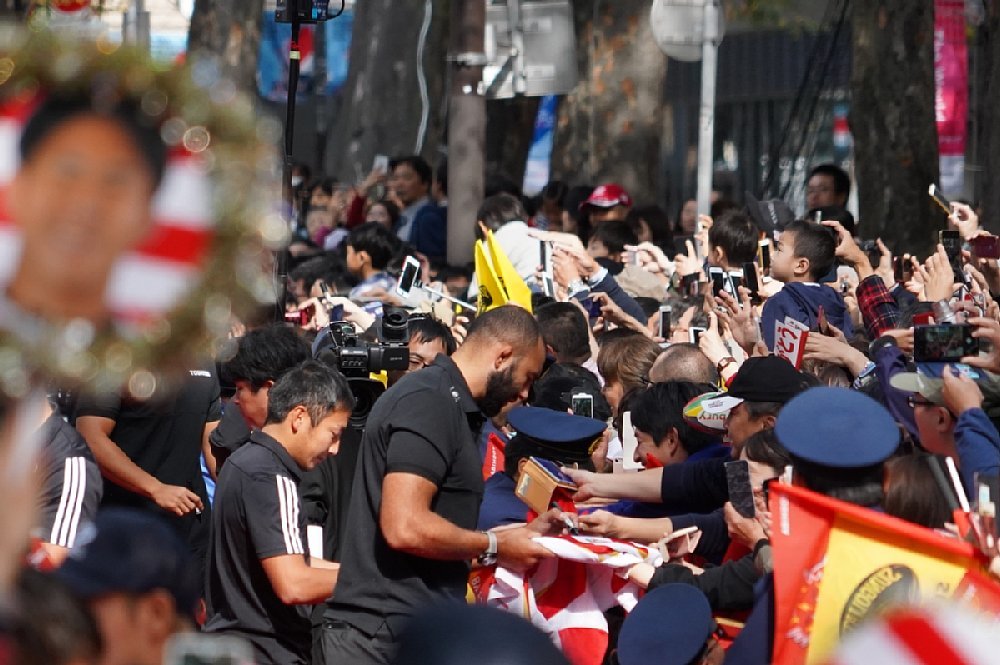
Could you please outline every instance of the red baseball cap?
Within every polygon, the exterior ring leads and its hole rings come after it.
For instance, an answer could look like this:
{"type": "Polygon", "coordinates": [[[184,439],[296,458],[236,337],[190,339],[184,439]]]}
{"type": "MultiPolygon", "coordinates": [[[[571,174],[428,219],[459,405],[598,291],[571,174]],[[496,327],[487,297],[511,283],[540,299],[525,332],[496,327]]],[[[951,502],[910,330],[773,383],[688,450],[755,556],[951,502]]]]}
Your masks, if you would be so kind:
{"type": "Polygon", "coordinates": [[[596,187],[585,202],[580,205],[581,210],[585,206],[592,206],[600,208],[612,208],[616,206],[621,205],[628,207],[632,207],[632,199],[622,186],[615,184],[608,184],[596,187]]]}

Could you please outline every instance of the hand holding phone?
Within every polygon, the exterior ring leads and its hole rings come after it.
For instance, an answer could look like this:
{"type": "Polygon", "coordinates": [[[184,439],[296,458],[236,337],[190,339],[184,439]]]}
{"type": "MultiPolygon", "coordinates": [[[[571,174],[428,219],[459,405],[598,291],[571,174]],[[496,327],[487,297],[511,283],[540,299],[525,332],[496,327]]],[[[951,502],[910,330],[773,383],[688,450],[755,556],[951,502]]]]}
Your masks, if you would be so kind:
{"type": "Polygon", "coordinates": [[[587,393],[577,393],[571,396],[571,411],[576,415],[593,418],[593,396],[587,393]]]}
{"type": "Polygon", "coordinates": [[[658,332],[658,336],[664,340],[669,340],[671,333],[671,327],[672,307],[668,305],[663,305],[659,307],[658,332]]]}

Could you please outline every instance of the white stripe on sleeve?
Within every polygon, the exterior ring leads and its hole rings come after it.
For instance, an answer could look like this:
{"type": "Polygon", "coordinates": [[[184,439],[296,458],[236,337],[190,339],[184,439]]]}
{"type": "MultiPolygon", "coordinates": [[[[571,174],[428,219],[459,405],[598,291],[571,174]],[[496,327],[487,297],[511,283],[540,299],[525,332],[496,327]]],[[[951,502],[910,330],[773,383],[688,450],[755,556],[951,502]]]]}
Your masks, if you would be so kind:
{"type": "Polygon", "coordinates": [[[288,506],[287,495],[285,488],[285,478],[276,474],[276,480],[279,503],[279,509],[282,532],[284,539],[286,550],[289,554],[294,554],[291,538],[292,531],[290,527],[290,507],[288,506]]]}

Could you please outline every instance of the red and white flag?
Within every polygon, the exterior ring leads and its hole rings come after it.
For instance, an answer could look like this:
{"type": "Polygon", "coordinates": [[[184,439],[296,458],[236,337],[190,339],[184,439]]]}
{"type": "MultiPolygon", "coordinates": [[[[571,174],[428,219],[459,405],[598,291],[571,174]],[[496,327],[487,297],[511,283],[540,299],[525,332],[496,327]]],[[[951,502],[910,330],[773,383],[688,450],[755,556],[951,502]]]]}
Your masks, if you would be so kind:
{"type": "Polygon", "coordinates": [[[487,604],[518,614],[551,636],[573,665],[600,665],[608,646],[608,626],[602,612],[618,604],[629,612],[638,601],[641,592],[638,586],[627,579],[628,569],[642,561],[657,566],[662,559],[656,548],[606,538],[563,535],[565,536],[536,538],[537,542],[556,554],[556,558],[544,560],[526,576],[521,573],[498,567],[491,587],[482,590],[487,604]]]}

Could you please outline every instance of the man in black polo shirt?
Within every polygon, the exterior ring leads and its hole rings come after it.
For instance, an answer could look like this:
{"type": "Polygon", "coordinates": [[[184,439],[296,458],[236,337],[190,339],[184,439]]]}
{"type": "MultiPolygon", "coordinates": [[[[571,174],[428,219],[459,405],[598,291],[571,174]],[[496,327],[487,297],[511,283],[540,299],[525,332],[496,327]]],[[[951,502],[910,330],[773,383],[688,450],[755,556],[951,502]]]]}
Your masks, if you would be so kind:
{"type": "Polygon", "coordinates": [[[354,402],[345,378],[322,363],[310,360],[285,373],[269,391],[266,424],[251,434],[250,441],[230,456],[220,475],[216,491],[206,590],[208,616],[204,631],[235,634],[252,642],[258,663],[278,663],[282,665],[308,662],[310,643],[310,623],[305,605],[318,603],[329,595],[337,580],[337,565],[307,558],[302,535],[304,520],[298,496],[298,483],[303,472],[315,467],[327,456],[336,452],[342,430],[346,427],[354,402]]]}
{"type": "Polygon", "coordinates": [[[401,627],[413,613],[427,604],[464,598],[470,560],[495,561],[497,556],[505,566],[524,568],[551,554],[531,539],[553,528],[560,514],[552,510],[530,526],[489,534],[475,530],[484,487],[476,436],[486,417],[496,416],[506,404],[526,399],[530,386],[543,366],[544,348],[538,326],[529,312],[514,306],[503,306],[482,315],[471,326],[466,341],[450,358],[440,354],[429,368],[405,376],[377,401],[367,421],[355,479],[342,554],[342,573],[326,612],[319,653],[313,659],[330,665],[385,663],[392,657],[401,627]]]}
{"type": "Polygon", "coordinates": [[[207,494],[200,466],[200,453],[209,450],[208,437],[220,418],[221,406],[219,383],[213,367],[189,370],[187,379],[180,384],[158,385],[152,395],[135,396],[126,392],[81,397],[76,406],[76,428],[88,443],[106,481],[101,506],[122,506],[149,510],[168,520],[188,543],[199,566],[203,566],[208,542],[209,523],[207,494]]]}

